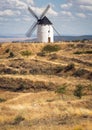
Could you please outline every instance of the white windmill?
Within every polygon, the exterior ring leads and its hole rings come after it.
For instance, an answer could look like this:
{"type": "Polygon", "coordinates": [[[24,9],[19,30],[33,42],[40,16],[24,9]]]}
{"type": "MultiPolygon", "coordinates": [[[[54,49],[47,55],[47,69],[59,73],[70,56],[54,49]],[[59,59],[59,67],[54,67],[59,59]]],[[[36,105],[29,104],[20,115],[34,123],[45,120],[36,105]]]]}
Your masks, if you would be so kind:
{"type": "Polygon", "coordinates": [[[33,10],[29,7],[28,8],[29,12],[34,16],[32,17],[35,17],[37,21],[32,24],[34,25],[31,26],[26,34],[27,37],[30,37],[34,31],[37,26],[37,41],[39,42],[43,42],[47,43],[50,42],[54,42],[53,29],[52,23],[51,22],[45,15],[49,9],[50,7],[50,6],[49,4],[39,18],[38,16],[37,16],[33,10]]]}

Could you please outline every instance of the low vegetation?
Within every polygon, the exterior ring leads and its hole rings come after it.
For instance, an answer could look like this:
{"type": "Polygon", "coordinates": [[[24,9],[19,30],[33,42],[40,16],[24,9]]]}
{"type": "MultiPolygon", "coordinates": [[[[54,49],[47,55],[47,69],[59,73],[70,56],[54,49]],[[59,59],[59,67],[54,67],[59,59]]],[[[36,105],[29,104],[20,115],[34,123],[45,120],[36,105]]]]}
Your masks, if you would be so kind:
{"type": "Polygon", "coordinates": [[[10,49],[8,47],[5,51],[5,53],[9,53],[10,51],[10,49]]]}
{"type": "Polygon", "coordinates": [[[5,100],[7,99],[1,98],[0,99],[0,103],[7,101],[5,100]]]}
{"type": "Polygon", "coordinates": [[[19,115],[17,116],[16,116],[13,122],[13,125],[18,125],[23,121],[26,119],[20,115],[19,115]]]}
{"type": "Polygon", "coordinates": [[[32,52],[27,50],[23,51],[21,53],[22,56],[27,56],[27,57],[32,55],[32,52]]]}
{"type": "Polygon", "coordinates": [[[69,71],[74,69],[75,67],[73,63],[68,64],[65,68],[65,72],[69,71]]]}
{"type": "Polygon", "coordinates": [[[55,52],[61,50],[60,46],[58,45],[48,45],[44,46],[44,48],[42,50],[42,52],[48,52],[46,53],[55,52]]]}
{"type": "Polygon", "coordinates": [[[73,53],[75,54],[92,54],[92,50],[89,50],[85,51],[77,51],[73,53]]]}
{"type": "Polygon", "coordinates": [[[64,96],[66,92],[66,89],[67,87],[65,83],[64,85],[62,85],[56,89],[58,90],[54,91],[60,95],[62,95],[62,99],[64,99],[64,96]]]}
{"type": "Polygon", "coordinates": [[[74,92],[74,96],[76,96],[81,99],[84,94],[83,93],[84,86],[80,84],[78,84],[75,89],[74,92]]]}
{"type": "Polygon", "coordinates": [[[13,58],[15,56],[13,52],[11,51],[9,54],[8,58],[13,58]]]}

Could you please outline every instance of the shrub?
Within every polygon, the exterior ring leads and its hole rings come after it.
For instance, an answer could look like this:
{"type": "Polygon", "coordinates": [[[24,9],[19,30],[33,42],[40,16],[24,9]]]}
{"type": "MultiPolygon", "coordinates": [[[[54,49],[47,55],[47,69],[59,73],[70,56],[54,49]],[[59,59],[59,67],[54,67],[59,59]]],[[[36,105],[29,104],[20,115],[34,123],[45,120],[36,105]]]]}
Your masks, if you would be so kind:
{"type": "Polygon", "coordinates": [[[0,98],[0,103],[3,102],[5,102],[7,100],[3,98],[0,98]]]}
{"type": "Polygon", "coordinates": [[[42,57],[46,56],[46,54],[43,50],[42,52],[37,53],[37,55],[42,57]]]}
{"type": "Polygon", "coordinates": [[[64,67],[62,66],[57,66],[55,69],[56,74],[57,73],[61,73],[59,72],[63,71],[64,67]]]}
{"type": "Polygon", "coordinates": [[[25,118],[19,115],[15,117],[13,124],[15,125],[20,123],[25,120],[25,118]]]}
{"type": "Polygon", "coordinates": [[[10,49],[8,47],[5,51],[5,53],[9,53],[10,51],[10,49]]]}
{"type": "Polygon", "coordinates": [[[46,45],[42,50],[43,53],[44,51],[49,53],[52,52],[59,51],[61,49],[59,45],[46,45]]]}
{"type": "Polygon", "coordinates": [[[57,90],[55,92],[61,95],[62,95],[62,99],[64,99],[64,96],[63,96],[66,92],[66,88],[67,86],[65,84],[57,88],[57,90]]]}
{"type": "Polygon", "coordinates": [[[92,90],[92,84],[90,84],[89,86],[88,84],[88,88],[91,92],[92,90]]]}
{"type": "Polygon", "coordinates": [[[89,51],[85,51],[86,54],[92,54],[92,50],[87,50],[89,51]]]}
{"type": "Polygon", "coordinates": [[[22,56],[27,56],[27,57],[31,55],[32,55],[31,51],[25,50],[27,51],[23,51],[21,52],[22,56]]]}
{"type": "Polygon", "coordinates": [[[87,72],[83,69],[79,69],[75,71],[74,76],[78,77],[82,76],[87,72]]]}
{"type": "Polygon", "coordinates": [[[78,85],[77,85],[74,91],[74,96],[76,96],[80,98],[81,99],[83,95],[83,90],[84,86],[80,84],[78,85]]]}
{"type": "Polygon", "coordinates": [[[26,88],[25,84],[21,83],[18,88],[15,88],[15,91],[22,91],[26,89],[26,88]]]}
{"type": "Polygon", "coordinates": [[[14,57],[14,53],[12,52],[11,51],[8,58],[13,58],[14,57]]]}
{"type": "Polygon", "coordinates": [[[75,64],[71,63],[65,67],[65,71],[69,71],[73,69],[74,69],[74,65],[75,64]]]}
{"type": "Polygon", "coordinates": [[[82,54],[82,52],[81,51],[78,51],[74,52],[74,54],[82,54]]]}
{"type": "Polygon", "coordinates": [[[73,53],[75,54],[92,54],[92,50],[89,50],[85,51],[77,51],[73,53]]]}

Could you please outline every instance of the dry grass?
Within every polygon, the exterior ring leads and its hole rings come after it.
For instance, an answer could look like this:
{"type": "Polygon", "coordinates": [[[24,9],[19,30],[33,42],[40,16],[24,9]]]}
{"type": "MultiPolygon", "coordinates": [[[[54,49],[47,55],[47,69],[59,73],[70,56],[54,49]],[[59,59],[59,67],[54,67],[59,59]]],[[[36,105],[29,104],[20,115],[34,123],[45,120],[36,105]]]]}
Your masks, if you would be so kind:
{"type": "Polygon", "coordinates": [[[92,106],[91,102],[92,98],[91,96],[92,92],[91,84],[92,86],[92,64],[91,62],[92,58],[91,54],[83,54],[77,55],[73,52],[82,51],[87,51],[92,49],[92,44],[88,43],[68,43],[61,42],[63,43],[54,43],[53,46],[56,45],[60,47],[60,50],[43,54],[42,53],[43,48],[48,44],[39,43],[41,44],[35,43],[5,43],[0,46],[0,98],[7,100],[0,103],[0,130],[26,130],[24,129],[33,130],[87,130],[91,130],[92,126],[92,106]],[[84,86],[84,94],[81,99],[76,98],[73,93],[77,84],[80,84],[84,86]],[[67,86],[65,95],[63,100],[61,94],[55,93],[55,90],[60,86],[65,84],[67,86]],[[25,52],[23,51],[27,51],[32,53],[32,55],[26,56],[21,55],[21,52],[25,52]],[[14,57],[9,58],[9,52],[14,52],[14,57]],[[81,68],[80,74],[79,72],[76,78],[75,72],[80,70],[81,68]]]}

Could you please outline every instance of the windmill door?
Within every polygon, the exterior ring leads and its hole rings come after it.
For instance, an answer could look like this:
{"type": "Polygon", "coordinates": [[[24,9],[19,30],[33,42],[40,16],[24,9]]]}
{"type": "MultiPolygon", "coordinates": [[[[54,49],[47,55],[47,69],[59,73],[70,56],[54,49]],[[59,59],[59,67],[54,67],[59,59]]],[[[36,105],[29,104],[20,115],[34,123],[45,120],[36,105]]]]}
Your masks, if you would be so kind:
{"type": "Polygon", "coordinates": [[[48,43],[52,42],[51,41],[51,38],[49,36],[48,38],[48,43]]]}

